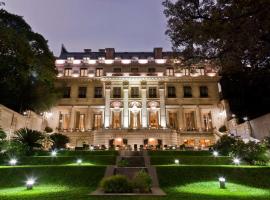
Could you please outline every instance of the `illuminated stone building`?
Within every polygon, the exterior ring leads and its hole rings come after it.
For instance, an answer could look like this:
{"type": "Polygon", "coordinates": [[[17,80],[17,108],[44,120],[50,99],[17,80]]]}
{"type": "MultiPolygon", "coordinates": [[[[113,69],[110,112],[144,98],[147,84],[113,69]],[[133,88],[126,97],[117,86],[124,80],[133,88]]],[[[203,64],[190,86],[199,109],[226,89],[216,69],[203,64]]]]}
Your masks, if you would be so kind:
{"type": "Polygon", "coordinates": [[[174,52],[163,52],[161,48],[156,48],[151,52],[118,52],[111,48],[101,49],[97,52],[87,48],[82,52],[68,52],[63,46],[61,52],[55,63],[58,72],[57,85],[64,86],[63,96],[58,105],[51,110],[52,116],[48,121],[48,125],[58,132],[65,134],[71,138],[70,147],[80,147],[84,145],[105,146],[129,146],[133,148],[145,146],[167,146],[184,144],[191,147],[206,147],[214,143],[218,136],[218,130],[226,121],[226,107],[220,99],[220,92],[218,84],[220,78],[216,70],[212,67],[182,68],[177,67],[179,62],[174,56],[174,52]]]}

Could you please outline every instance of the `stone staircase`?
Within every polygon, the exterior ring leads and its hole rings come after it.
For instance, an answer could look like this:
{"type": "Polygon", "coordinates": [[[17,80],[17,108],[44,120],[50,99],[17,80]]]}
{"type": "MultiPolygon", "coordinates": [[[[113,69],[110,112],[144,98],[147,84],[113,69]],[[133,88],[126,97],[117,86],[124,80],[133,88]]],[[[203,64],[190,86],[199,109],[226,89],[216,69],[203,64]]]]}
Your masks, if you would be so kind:
{"type": "Polygon", "coordinates": [[[119,174],[127,176],[131,180],[137,172],[141,170],[144,170],[151,176],[152,180],[152,184],[151,193],[130,193],[114,194],[110,193],[110,194],[102,192],[101,189],[98,189],[90,195],[98,196],[107,195],[105,196],[111,195],[116,196],[114,195],[119,195],[123,196],[128,195],[135,196],[133,195],[154,196],[164,196],[166,195],[163,190],[162,191],[159,187],[158,176],[157,178],[156,168],[150,164],[150,159],[147,153],[147,151],[133,151],[123,150],[119,152],[119,156],[117,156],[116,163],[116,164],[120,161],[123,160],[127,160],[128,162],[128,166],[122,167],[118,167],[117,165],[112,166],[108,166],[105,172],[105,177],[113,176],[114,175],[119,174]]]}

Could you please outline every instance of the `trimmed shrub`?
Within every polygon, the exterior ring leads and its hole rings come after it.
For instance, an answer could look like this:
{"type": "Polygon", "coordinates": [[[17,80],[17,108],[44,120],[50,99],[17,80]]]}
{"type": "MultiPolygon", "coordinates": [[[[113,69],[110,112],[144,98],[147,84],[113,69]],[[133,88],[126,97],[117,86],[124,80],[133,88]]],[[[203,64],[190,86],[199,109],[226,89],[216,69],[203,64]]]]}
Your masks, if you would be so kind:
{"type": "Polygon", "coordinates": [[[140,193],[146,193],[151,192],[152,180],[149,174],[143,170],[142,170],[138,172],[134,175],[132,182],[134,189],[138,189],[140,193]]]}
{"type": "Polygon", "coordinates": [[[221,155],[228,156],[230,152],[231,152],[234,145],[237,141],[236,139],[227,135],[225,135],[221,137],[213,147],[213,149],[217,150],[221,155]]]}
{"type": "Polygon", "coordinates": [[[46,133],[50,133],[54,131],[53,130],[52,128],[47,126],[47,128],[46,126],[44,130],[46,133]]]}
{"type": "Polygon", "coordinates": [[[102,179],[100,183],[101,188],[103,189],[105,193],[125,193],[132,192],[132,186],[127,177],[123,175],[116,175],[108,177],[102,179]]]}
{"type": "Polygon", "coordinates": [[[55,133],[50,136],[50,137],[53,143],[52,148],[55,149],[55,148],[57,149],[66,148],[66,144],[70,141],[69,138],[65,135],[59,133],[55,133]]]}

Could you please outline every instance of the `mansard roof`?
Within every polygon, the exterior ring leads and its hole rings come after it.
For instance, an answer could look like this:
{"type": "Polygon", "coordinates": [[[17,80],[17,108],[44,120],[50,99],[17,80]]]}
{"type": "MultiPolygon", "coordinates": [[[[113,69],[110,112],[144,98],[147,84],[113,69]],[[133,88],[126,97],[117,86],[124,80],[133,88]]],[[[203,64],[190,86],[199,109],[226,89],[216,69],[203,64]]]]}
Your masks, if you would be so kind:
{"type": "Polygon", "coordinates": [[[150,57],[155,58],[157,58],[157,57],[156,53],[160,53],[158,58],[161,59],[164,58],[175,57],[176,53],[171,51],[167,51],[163,52],[161,48],[156,48],[155,47],[153,51],[137,52],[118,52],[116,51],[112,48],[101,49],[98,51],[93,51],[90,49],[85,49],[84,51],[80,52],[68,52],[64,45],[62,45],[60,56],[59,55],[58,59],[67,59],[68,57],[72,57],[75,59],[84,59],[82,58],[88,57],[91,59],[97,59],[101,57],[107,58],[106,57],[106,53],[108,50],[112,51],[112,55],[114,59],[118,57],[122,59],[131,59],[135,57],[139,59],[146,59],[150,57]]]}

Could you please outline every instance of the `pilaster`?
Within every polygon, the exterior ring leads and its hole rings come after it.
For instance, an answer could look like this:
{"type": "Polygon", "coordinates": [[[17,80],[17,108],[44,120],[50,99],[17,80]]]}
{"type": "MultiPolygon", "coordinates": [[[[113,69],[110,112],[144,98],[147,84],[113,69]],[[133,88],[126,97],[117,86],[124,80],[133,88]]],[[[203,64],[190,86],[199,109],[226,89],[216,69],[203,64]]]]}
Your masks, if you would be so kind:
{"type": "Polygon", "coordinates": [[[111,84],[110,82],[106,82],[105,85],[105,111],[104,122],[104,126],[105,128],[109,128],[110,124],[110,98],[111,88],[111,84]]]}
{"type": "Polygon", "coordinates": [[[165,104],[165,91],[164,84],[165,83],[161,82],[159,84],[159,90],[160,106],[160,124],[162,128],[166,128],[166,119],[165,104]]]}
{"type": "Polygon", "coordinates": [[[142,118],[141,122],[142,124],[142,128],[147,128],[147,104],[146,100],[147,102],[146,97],[146,82],[142,82],[141,85],[141,90],[142,106],[142,112],[141,110],[142,118]]]}

